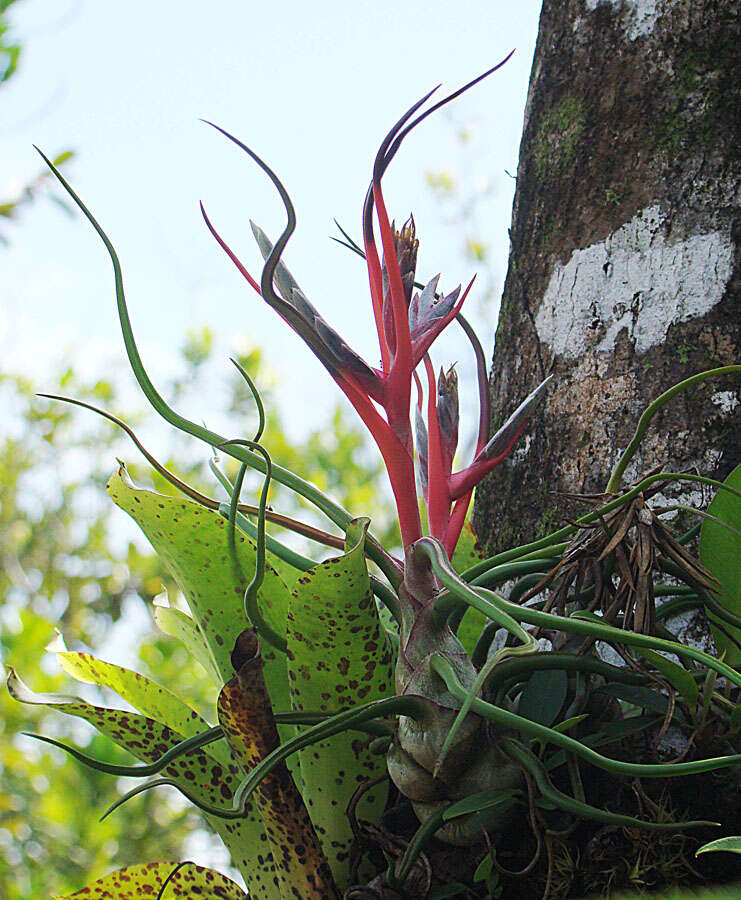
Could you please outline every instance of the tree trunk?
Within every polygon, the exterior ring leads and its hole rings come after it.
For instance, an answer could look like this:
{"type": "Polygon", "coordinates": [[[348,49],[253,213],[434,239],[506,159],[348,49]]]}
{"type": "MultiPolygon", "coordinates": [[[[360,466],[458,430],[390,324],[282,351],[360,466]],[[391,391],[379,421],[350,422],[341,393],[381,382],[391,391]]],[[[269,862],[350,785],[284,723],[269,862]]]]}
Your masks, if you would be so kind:
{"type": "MultiPolygon", "coordinates": [[[[509,266],[502,301],[491,376],[495,428],[548,372],[554,375],[548,401],[511,456],[477,491],[475,530],[490,553],[542,535],[559,522],[565,507],[554,491],[602,492],[613,464],[630,439],[642,409],[665,389],[699,370],[740,361],[738,158],[739,136],[739,6],[726,0],[544,0],[527,103],[513,212],[509,266]]],[[[674,471],[696,466],[700,473],[721,478],[741,460],[739,380],[708,381],[671,402],[656,418],[638,456],[625,474],[629,482],[659,463],[674,471]]],[[[707,498],[687,483],[664,492],[693,505],[707,498]]]]}

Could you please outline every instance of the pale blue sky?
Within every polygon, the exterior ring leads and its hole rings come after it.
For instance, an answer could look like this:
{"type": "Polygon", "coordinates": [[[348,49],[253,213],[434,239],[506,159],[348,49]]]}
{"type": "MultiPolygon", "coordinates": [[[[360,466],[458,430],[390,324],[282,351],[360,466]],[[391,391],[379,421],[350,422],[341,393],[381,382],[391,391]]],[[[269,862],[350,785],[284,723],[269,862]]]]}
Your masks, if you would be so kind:
{"type": "MultiPolygon", "coordinates": [[[[493,195],[478,209],[477,228],[493,250],[493,269],[500,283],[506,267],[507,237],[514,183],[503,171],[514,172],[540,3],[485,0],[354,3],[246,2],[214,0],[209,4],[127,0],[47,2],[24,0],[13,7],[12,23],[25,48],[20,72],[0,93],[0,198],[39,172],[32,141],[52,154],[71,146],[78,153],[67,174],[115,242],[122,260],[134,327],[148,362],[161,371],[188,327],[209,322],[216,330],[225,356],[238,333],[272,347],[271,359],[290,383],[313,392],[318,408],[330,407],[335,395],[330,381],[292,334],[244,283],[205,230],[198,209],[199,198],[231,245],[259,272],[258,257],[247,224],[251,216],[273,235],[284,224],[281,204],[262,173],[232,145],[197,119],[211,118],[253,146],[278,172],[295,200],[300,225],[285,258],[310,299],[370,362],[376,362],[364,268],[354,257],[329,241],[333,216],[358,235],[361,205],[377,144],[402,111],[439,81],[447,90],[457,87],[516,48],[514,59],[444,114],[430,118],[404,145],[386,179],[387,206],[399,219],[414,211],[421,243],[418,272],[429,277],[441,270],[446,289],[471,278],[472,266],[461,258],[462,229],[450,223],[425,184],[425,171],[467,168],[463,181],[489,178],[493,195]],[[463,153],[455,139],[456,125],[473,124],[473,141],[463,153]]],[[[64,347],[93,357],[89,365],[106,367],[123,358],[115,314],[110,266],[102,247],[80,216],[71,219],[47,201],[26,210],[8,249],[0,252],[0,348],[6,365],[24,365],[43,377],[49,357],[64,347]]],[[[485,342],[488,354],[497,317],[490,307],[485,342]]]]}

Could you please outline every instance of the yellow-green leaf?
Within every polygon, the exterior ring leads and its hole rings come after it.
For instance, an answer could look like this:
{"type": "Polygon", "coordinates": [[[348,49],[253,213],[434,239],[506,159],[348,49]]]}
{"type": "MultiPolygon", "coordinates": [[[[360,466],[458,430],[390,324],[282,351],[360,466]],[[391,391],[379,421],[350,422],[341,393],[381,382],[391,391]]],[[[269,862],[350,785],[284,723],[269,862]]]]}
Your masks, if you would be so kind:
{"type": "MultiPolygon", "coordinates": [[[[237,637],[248,624],[243,607],[244,591],[255,570],[256,552],[254,543],[238,530],[236,541],[236,552],[240,573],[236,571],[229,552],[227,529],[229,524],[218,514],[191,501],[158,494],[135,487],[122,465],[108,482],[108,493],[117,505],[130,514],[140,527],[185,594],[192,614],[208,646],[215,667],[224,683],[234,675],[230,655],[237,637]]],[[[258,596],[262,614],[276,632],[285,634],[289,591],[277,573],[266,564],[264,580],[258,596]]],[[[270,647],[264,647],[265,675],[274,709],[287,710],[289,701],[285,656],[270,647]]]]}
{"type": "Polygon", "coordinates": [[[168,900],[197,897],[201,900],[246,900],[247,896],[239,886],[218,872],[190,863],[182,865],[172,861],[129,866],[111,873],[82,889],[71,894],[53,894],[55,900],[136,900],[146,897],[168,900]],[[165,892],[160,892],[166,883],[165,892]]]}
{"type": "MultiPolygon", "coordinates": [[[[292,707],[297,710],[317,710],[336,712],[391,695],[394,689],[391,645],[379,619],[365,562],[364,543],[369,520],[354,520],[347,529],[346,554],[327,560],[297,579],[291,600],[288,621],[288,664],[292,707]]],[[[345,888],[349,875],[349,851],[353,836],[346,814],[347,804],[361,782],[385,774],[385,760],[368,752],[369,738],[351,730],[309,747],[299,752],[303,787],[303,796],[338,885],[345,888]]],[[[366,793],[359,806],[358,817],[378,824],[384,806],[387,788],[384,784],[366,793]]]]}
{"type": "MultiPolygon", "coordinates": [[[[201,728],[191,725],[186,728],[186,733],[179,732],[161,721],[129,711],[99,707],[74,696],[36,693],[26,686],[14,671],[10,669],[7,683],[10,694],[20,702],[32,705],[42,705],[63,713],[82,718],[142,762],[149,763],[156,761],[164,752],[201,728]]],[[[215,832],[219,834],[248,885],[258,896],[267,900],[281,900],[280,892],[273,882],[275,869],[271,852],[265,849],[265,833],[258,812],[250,805],[243,820],[233,821],[204,816],[215,832]]],[[[233,793],[239,784],[238,767],[232,763],[223,764],[224,748],[215,743],[178,759],[162,772],[203,803],[230,807],[233,793]]],[[[160,697],[153,705],[162,705],[160,697]]]]}

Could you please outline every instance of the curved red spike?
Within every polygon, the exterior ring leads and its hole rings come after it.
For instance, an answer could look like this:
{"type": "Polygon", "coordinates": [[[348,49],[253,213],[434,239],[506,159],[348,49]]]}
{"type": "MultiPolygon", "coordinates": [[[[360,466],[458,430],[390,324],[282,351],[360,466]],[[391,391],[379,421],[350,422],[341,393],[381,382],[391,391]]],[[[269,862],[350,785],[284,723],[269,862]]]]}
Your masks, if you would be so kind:
{"type": "MultiPolygon", "coordinates": [[[[378,176],[374,167],[374,177],[381,178],[401,145],[403,139],[427,117],[471,88],[505,65],[515,52],[514,48],[506,57],[486,71],[435,104],[419,116],[398,134],[385,155],[382,165],[378,170],[378,176]]],[[[431,92],[417,104],[416,109],[427,99],[431,96],[431,92]]]]}
{"type": "Polygon", "coordinates": [[[213,226],[206,213],[202,202],[199,203],[201,212],[207,226],[210,232],[235,265],[240,272],[260,296],[262,295],[259,284],[250,274],[236,255],[222,238],[213,226]]]}

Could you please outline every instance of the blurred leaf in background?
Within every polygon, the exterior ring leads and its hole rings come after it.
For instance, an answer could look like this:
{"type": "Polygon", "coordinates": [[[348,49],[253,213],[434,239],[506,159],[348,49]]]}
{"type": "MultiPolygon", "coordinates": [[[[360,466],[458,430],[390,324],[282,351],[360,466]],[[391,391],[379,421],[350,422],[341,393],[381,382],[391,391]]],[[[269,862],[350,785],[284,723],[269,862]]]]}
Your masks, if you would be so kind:
{"type": "MultiPolygon", "coordinates": [[[[9,18],[8,11],[19,0],[0,0],[0,87],[8,82],[17,71],[22,50],[21,45],[14,36],[9,18]]],[[[20,210],[34,201],[38,196],[46,193],[51,186],[53,179],[48,169],[40,166],[38,175],[13,191],[10,196],[0,196],[0,220],[16,219],[20,210]]],[[[53,161],[56,166],[63,166],[75,156],[73,150],[66,150],[57,154],[53,161]]],[[[67,212],[72,213],[66,201],[55,194],[50,194],[51,199],[67,212]]],[[[6,234],[0,228],[0,244],[7,245],[9,240],[6,234]]]]}

